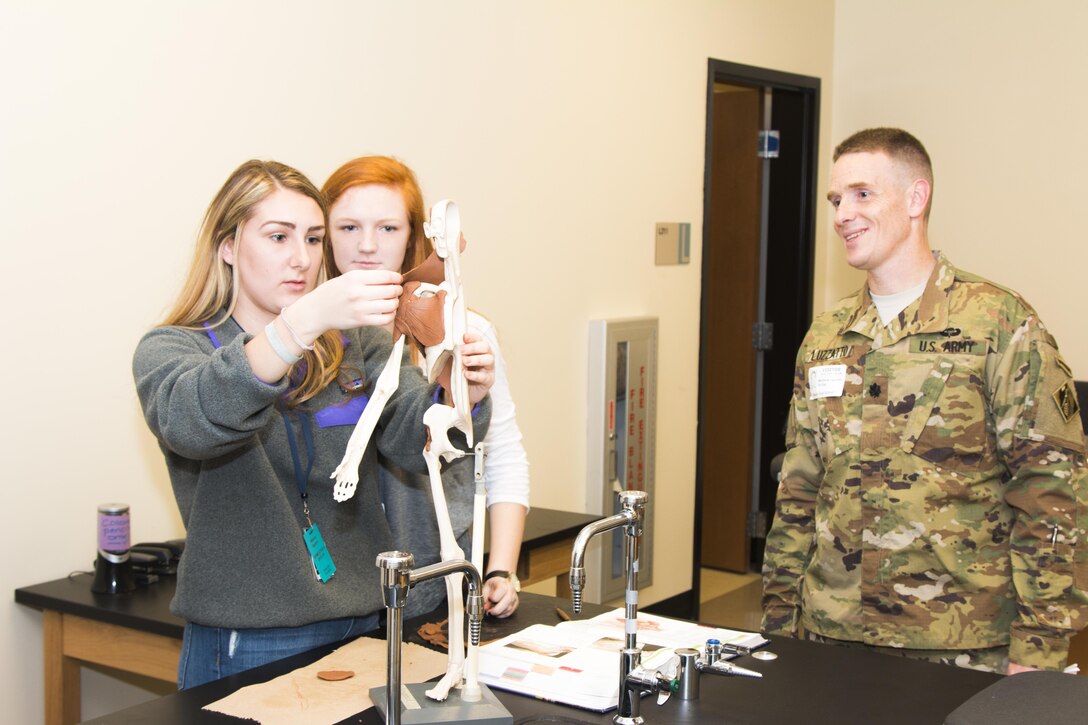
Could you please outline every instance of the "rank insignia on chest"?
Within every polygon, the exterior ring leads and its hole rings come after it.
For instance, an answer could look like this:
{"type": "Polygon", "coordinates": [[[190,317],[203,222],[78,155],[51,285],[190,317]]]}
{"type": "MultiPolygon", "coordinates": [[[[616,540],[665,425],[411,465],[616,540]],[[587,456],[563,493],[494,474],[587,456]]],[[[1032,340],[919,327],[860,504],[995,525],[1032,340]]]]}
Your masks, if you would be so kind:
{"type": "Polygon", "coordinates": [[[1070,381],[1067,381],[1053,393],[1052,397],[1056,404],[1059,411],[1066,423],[1070,422],[1079,412],[1080,409],[1073,385],[1070,381]]]}

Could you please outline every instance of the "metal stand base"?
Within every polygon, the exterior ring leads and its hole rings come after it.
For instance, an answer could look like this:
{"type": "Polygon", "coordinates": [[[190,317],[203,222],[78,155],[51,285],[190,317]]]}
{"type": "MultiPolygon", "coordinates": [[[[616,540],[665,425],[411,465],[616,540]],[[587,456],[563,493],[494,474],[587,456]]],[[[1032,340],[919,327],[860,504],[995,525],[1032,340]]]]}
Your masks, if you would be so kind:
{"type": "MultiPolygon", "coordinates": [[[[462,702],[459,689],[453,689],[445,701],[435,701],[424,695],[435,683],[416,683],[401,686],[401,725],[411,725],[435,723],[472,723],[480,725],[513,725],[513,717],[486,685],[480,684],[482,696],[481,701],[469,703],[462,702]]],[[[381,714],[384,722],[386,714],[386,686],[371,688],[369,694],[372,701],[381,714]]]]}

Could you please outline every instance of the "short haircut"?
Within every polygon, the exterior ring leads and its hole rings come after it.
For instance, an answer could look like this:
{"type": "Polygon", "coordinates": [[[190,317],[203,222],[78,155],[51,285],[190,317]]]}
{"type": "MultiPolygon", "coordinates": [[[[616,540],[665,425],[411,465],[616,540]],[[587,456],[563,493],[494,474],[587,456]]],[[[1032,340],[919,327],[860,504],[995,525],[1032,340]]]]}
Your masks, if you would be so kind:
{"type": "Polygon", "coordinates": [[[894,160],[909,167],[914,174],[926,180],[930,186],[930,198],[925,211],[927,221],[932,206],[933,186],[933,175],[931,159],[923,144],[915,137],[906,131],[898,128],[879,127],[858,131],[843,141],[834,149],[833,162],[838,160],[841,156],[851,153],[873,153],[882,152],[894,160]]]}

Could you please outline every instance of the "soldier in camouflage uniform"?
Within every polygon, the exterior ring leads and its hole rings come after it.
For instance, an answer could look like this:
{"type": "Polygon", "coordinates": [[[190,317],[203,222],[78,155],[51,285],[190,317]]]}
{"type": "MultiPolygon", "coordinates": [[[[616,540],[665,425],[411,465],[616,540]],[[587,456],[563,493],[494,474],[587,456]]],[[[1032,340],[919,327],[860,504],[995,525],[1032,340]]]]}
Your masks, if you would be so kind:
{"type": "Polygon", "coordinates": [[[885,648],[926,659],[1001,670],[1007,657],[1009,671],[1064,668],[1070,637],[1088,622],[1086,539],[1088,516],[1084,441],[1071,372],[1035,311],[1016,293],[958,269],[929,247],[926,230],[933,177],[927,153],[914,137],[897,129],[873,129],[856,134],[837,148],[829,197],[850,264],[867,272],[866,287],[815,319],[798,353],[785,456],[773,524],[764,548],[764,631],[797,636],[800,627],[815,639],[885,648]]]}

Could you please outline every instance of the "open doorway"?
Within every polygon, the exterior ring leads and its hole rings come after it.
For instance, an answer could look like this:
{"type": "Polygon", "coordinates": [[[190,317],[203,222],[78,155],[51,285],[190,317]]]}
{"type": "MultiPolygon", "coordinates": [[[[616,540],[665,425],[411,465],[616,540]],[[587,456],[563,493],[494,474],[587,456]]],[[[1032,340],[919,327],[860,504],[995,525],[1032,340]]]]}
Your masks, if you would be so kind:
{"type": "Polygon", "coordinates": [[[763,542],[771,518],[777,484],[770,472],[770,460],[784,448],[783,435],[791,390],[795,353],[811,320],[820,80],[815,78],[710,59],[708,66],[698,420],[693,587],[688,616],[699,620],[700,576],[703,567],[739,573],[754,572],[762,560],[763,542]]]}

